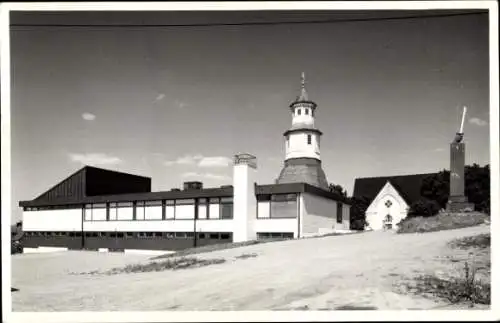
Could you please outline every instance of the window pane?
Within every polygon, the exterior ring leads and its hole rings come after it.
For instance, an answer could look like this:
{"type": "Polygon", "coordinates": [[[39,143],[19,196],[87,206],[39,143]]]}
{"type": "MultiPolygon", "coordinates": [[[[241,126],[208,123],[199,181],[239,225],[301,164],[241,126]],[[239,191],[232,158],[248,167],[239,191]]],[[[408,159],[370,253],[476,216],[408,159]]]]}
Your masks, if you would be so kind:
{"type": "Polygon", "coordinates": [[[275,194],[271,196],[271,200],[274,201],[278,202],[291,201],[296,201],[297,197],[297,195],[293,193],[291,194],[275,194]]]}
{"type": "Polygon", "coordinates": [[[179,199],[181,200],[176,200],[176,204],[179,205],[188,205],[193,204],[194,206],[194,199],[179,199]]]}
{"type": "Polygon", "coordinates": [[[92,208],[96,209],[99,208],[106,208],[106,203],[100,203],[96,204],[94,204],[93,203],[92,208]]]}
{"type": "Polygon", "coordinates": [[[133,205],[133,203],[131,202],[120,202],[116,205],[119,207],[132,207],[133,205]]]}
{"type": "Polygon", "coordinates": [[[271,195],[269,194],[260,194],[262,195],[257,195],[257,201],[270,201],[271,199],[271,195]]]}
{"type": "Polygon", "coordinates": [[[220,203],[233,203],[233,197],[223,197],[220,199],[220,203]]]}
{"type": "Polygon", "coordinates": [[[213,204],[219,203],[219,198],[210,198],[209,201],[212,205],[213,204]]]}
{"type": "Polygon", "coordinates": [[[220,205],[221,211],[221,219],[232,219],[233,217],[233,204],[222,204],[220,205]]]}
{"type": "Polygon", "coordinates": [[[270,217],[273,218],[293,218],[297,217],[297,202],[295,201],[272,201],[271,204],[271,212],[270,217]]]}
{"type": "Polygon", "coordinates": [[[157,200],[155,201],[146,201],[145,204],[147,206],[162,206],[162,202],[161,200],[157,200]]]}

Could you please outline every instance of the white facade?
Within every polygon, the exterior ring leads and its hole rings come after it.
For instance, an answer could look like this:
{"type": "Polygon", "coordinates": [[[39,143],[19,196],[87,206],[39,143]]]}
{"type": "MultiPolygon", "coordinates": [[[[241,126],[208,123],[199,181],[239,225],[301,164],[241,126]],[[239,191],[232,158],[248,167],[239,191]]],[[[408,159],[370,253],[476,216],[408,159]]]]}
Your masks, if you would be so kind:
{"type": "MultiPolygon", "coordinates": [[[[323,232],[349,230],[349,206],[345,205],[339,208],[340,203],[328,198],[297,191],[293,193],[261,193],[257,203],[256,192],[257,165],[255,157],[248,155],[236,157],[233,172],[233,196],[209,197],[166,199],[147,201],[132,201],[86,204],[76,208],[40,210],[26,209],[23,213],[23,230],[30,236],[42,237],[46,239],[61,237],[71,237],[78,241],[78,237],[116,237],[110,233],[138,233],[133,236],[142,237],[144,233],[153,233],[155,238],[157,233],[195,233],[231,233],[233,243],[258,239],[260,234],[282,234],[296,238],[323,232]],[[343,213],[339,221],[337,216],[339,210],[343,213]],[[196,208],[198,206],[198,216],[195,221],[196,208]],[[93,235],[98,233],[104,233],[105,235],[93,235]]],[[[271,191],[275,189],[271,185],[271,191]]]]}
{"type": "Polygon", "coordinates": [[[337,201],[303,192],[301,195],[301,232],[305,235],[316,234],[322,232],[336,232],[349,231],[350,225],[350,210],[349,206],[337,201]]]}
{"type": "Polygon", "coordinates": [[[23,231],[65,231],[69,232],[80,231],[82,230],[82,209],[67,209],[63,210],[52,210],[30,211],[23,211],[23,231]]]}
{"type": "Polygon", "coordinates": [[[233,220],[234,224],[233,241],[238,242],[256,239],[256,234],[253,228],[253,223],[255,219],[257,204],[255,193],[255,189],[257,168],[255,158],[247,160],[236,160],[233,170],[233,220]]]}
{"type": "Polygon", "coordinates": [[[397,225],[402,219],[406,218],[409,206],[390,182],[388,181],[370,204],[366,211],[366,220],[368,223],[368,227],[374,230],[393,229],[397,229],[397,225]]]}
{"type": "Polygon", "coordinates": [[[304,130],[299,132],[293,132],[287,135],[285,147],[286,154],[285,159],[297,158],[314,158],[320,160],[320,151],[319,147],[320,135],[316,132],[304,130]]]}

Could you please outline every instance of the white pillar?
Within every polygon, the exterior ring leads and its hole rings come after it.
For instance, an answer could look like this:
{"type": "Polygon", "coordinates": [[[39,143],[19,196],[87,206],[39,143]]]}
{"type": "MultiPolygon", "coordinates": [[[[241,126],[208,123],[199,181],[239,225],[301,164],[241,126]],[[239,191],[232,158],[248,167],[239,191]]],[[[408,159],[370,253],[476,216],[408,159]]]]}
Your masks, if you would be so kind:
{"type": "Polygon", "coordinates": [[[234,156],[233,183],[233,221],[234,225],[233,234],[233,242],[241,242],[256,239],[256,235],[253,224],[256,218],[256,213],[257,203],[255,193],[255,188],[257,168],[256,157],[249,154],[239,154],[234,156]]]}

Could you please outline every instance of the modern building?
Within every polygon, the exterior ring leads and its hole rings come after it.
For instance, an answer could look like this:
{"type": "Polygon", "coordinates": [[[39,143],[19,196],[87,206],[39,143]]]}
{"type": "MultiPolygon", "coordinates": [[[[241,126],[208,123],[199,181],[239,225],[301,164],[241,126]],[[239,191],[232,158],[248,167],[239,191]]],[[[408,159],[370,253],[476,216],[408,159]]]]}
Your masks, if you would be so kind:
{"type": "Polygon", "coordinates": [[[420,174],[384,177],[359,178],[355,179],[353,197],[359,199],[363,198],[368,200],[370,204],[365,212],[368,228],[375,230],[390,229],[397,229],[397,224],[403,219],[407,217],[408,211],[411,204],[416,201],[423,199],[420,190],[422,183],[425,178],[435,174],[420,174]]]}
{"type": "Polygon", "coordinates": [[[249,154],[239,154],[234,157],[233,184],[214,188],[204,188],[202,182],[185,182],[182,190],[174,189],[169,191],[151,192],[151,178],[85,166],[33,200],[18,203],[23,209],[23,244],[25,248],[52,247],[58,248],[124,250],[128,249],[177,250],[211,244],[273,238],[298,238],[330,232],[348,232],[350,224],[350,204],[346,198],[329,191],[319,156],[319,130],[314,128],[314,110],[317,105],[308,100],[303,81],[301,95],[292,105],[293,114],[292,129],[286,133],[286,154],[285,165],[277,183],[268,185],[256,185],[257,158],[249,154]]]}

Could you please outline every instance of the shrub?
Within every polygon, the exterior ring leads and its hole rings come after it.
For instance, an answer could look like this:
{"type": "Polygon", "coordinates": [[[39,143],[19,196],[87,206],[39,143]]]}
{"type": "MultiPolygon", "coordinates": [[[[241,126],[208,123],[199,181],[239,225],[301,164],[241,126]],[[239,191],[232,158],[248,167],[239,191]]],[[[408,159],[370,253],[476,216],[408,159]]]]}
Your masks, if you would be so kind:
{"type": "Polygon", "coordinates": [[[408,217],[402,220],[398,225],[398,233],[419,233],[455,229],[473,226],[482,224],[491,217],[489,215],[475,212],[475,213],[452,214],[443,213],[430,217],[408,217]]]}
{"type": "Polygon", "coordinates": [[[441,298],[446,298],[451,304],[464,303],[469,303],[472,308],[476,304],[491,304],[491,284],[480,281],[476,279],[476,270],[470,267],[467,262],[465,262],[464,269],[464,275],[465,276],[448,280],[439,278],[433,275],[427,275],[418,277],[416,286],[413,287],[413,292],[419,294],[429,293],[441,298]]]}
{"type": "Polygon", "coordinates": [[[437,201],[429,200],[420,200],[411,204],[408,214],[408,217],[412,217],[419,216],[428,217],[436,215],[440,210],[441,208],[437,201]]]}

